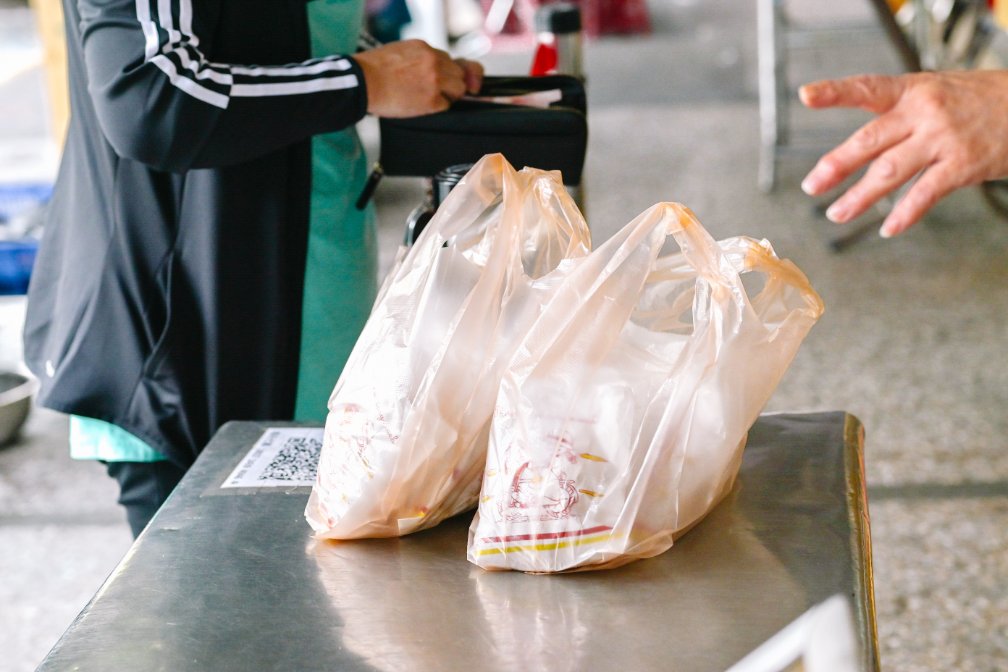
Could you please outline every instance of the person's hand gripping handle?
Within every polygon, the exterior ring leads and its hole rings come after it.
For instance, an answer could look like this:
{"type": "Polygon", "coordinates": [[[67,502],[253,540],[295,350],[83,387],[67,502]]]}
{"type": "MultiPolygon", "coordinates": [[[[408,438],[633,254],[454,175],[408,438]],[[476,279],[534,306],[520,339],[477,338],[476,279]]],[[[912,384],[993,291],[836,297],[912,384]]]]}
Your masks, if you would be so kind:
{"type": "Polygon", "coordinates": [[[434,48],[420,40],[407,40],[388,44],[356,54],[354,58],[363,70],[368,99],[368,113],[376,116],[401,118],[417,116],[443,111],[464,95],[477,93],[482,85],[483,67],[479,63],[462,59],[452,59],[448,53],[434,48]]]}

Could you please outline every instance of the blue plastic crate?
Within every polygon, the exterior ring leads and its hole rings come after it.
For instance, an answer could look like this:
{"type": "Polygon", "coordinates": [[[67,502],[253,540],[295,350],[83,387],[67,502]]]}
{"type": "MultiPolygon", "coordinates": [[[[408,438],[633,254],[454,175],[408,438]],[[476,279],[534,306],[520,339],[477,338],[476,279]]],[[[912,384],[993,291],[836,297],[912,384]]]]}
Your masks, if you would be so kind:
{"type": "Polygon", "coordinates": [[[31,239],[22,239],[20,240],[0,240],[0,295],[17,295],[26,294],[32,269],[38,249],[38,241],[31,239]]]}

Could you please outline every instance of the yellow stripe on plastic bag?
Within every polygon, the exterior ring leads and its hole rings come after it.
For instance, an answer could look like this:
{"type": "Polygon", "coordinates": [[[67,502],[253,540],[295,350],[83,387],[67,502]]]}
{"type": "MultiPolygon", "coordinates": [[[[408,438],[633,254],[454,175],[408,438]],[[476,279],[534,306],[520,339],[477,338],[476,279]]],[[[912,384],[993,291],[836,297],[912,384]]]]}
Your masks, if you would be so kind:
{"type": "Polygon", "coordinates": [[[578,546],[607,541],[618,537],[617,535],[609,534],[602,534],[589,537],[583,537],[571,540],[549,543],[507,546],[482,549],[477,552],[477,555],[482,556],[506,553],[536,551],[550,551],[567,547],[578,546]]]}

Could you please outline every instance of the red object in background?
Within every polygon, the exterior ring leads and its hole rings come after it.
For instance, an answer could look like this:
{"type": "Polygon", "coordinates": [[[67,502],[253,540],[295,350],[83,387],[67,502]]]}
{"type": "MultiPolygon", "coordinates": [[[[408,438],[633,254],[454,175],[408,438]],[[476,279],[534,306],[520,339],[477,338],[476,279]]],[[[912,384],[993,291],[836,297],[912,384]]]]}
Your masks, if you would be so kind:
{"type": "MultiPolygon", "coordinates": [[[[584,24],[584,32],[589,35],[647,33],[651,28],[647,0],[571,0],[580,7],[584,24]]],[[[501,33],[512,34],[528,31],[531,27],[527,18],[533,14],[535,7],[551,4],[550,0],[514,0],[501,33]]],[[[484,12],[488,11],[494,3],[493,0],[481,0],[484,12]]]]}
{"type": "Polygon", "coordinates": [[[581,7],[584,32],[591,37],[604,34],[625,34],[646,33],[650,32],[651,26],[646,0],[580,0],[576,3],[581,7]]]}
{"type": "Polygon", "coordinates": [[[540,42],[536,49],[530,71],[530,76],[542,76],[554,73],[556,70],[558,62],[558,54],[555,42],[550,43],[540,42]]]}

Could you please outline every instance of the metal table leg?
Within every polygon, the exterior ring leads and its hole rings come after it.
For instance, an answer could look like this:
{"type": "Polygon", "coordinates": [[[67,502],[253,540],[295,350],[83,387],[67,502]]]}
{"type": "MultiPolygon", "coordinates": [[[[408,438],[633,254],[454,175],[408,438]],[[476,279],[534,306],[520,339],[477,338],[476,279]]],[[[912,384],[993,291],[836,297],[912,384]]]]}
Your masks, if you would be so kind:
{"type": "Polygon", "coordinates": [[[782,38],[783,21],[782,0],[757,0],[758,62],[758,82],[760,125],[760,152],[758,174],[758,187],[765,193],[774,189],[776,178],[776,166],[778,147],[786,140],[788,99],[785,80],[786,64],[786,52],[782,38]]]}

